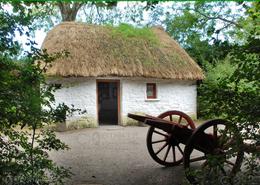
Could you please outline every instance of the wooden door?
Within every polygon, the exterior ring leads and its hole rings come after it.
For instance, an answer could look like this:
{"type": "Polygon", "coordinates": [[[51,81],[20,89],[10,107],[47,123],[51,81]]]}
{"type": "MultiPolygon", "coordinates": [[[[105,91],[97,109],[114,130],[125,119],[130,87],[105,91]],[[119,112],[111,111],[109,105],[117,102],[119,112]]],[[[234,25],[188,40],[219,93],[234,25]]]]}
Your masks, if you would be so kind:
{"type": "Polygon", "coordinates": [[[98,116],[99,124],[104,125],[113,125],[118,124],[119,110],[119,82],[117,81],[97,81],[97,86],[98,106],[98,116]]]}

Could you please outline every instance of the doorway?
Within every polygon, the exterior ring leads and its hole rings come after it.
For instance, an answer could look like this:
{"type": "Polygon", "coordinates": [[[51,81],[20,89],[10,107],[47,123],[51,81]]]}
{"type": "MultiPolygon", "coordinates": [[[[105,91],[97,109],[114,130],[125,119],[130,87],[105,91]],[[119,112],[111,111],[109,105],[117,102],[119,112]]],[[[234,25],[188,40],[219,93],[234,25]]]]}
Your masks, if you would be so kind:
{"type": "Polygon", "coordinates": [[[119,89],[119,81],[110,81],[106,80],[100,81],[98,79],[97,84],[97,93],[98,113],[98,120],[100,125],[117,125],[119,121],[118,116],[119,118],[119,104],[120,100],[119,89]]]}

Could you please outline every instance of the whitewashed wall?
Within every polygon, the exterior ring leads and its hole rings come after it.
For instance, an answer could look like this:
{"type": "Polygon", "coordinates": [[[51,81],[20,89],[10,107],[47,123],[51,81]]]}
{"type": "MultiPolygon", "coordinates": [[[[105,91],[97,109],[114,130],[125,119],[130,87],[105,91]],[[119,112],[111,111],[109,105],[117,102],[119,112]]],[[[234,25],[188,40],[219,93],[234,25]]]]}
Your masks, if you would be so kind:
{"type": "Polygon", "coordinates": [[[62,88],[58,90],[54,93],[55,97],[57,103],[61,103],[63,102],[67,105],[71,107],[72,103],[76,109],[87,110],[86,114],[81,114],[75,113],[72,117],[68,117],[67,120],[67,127],[93,127],[97,126],[97,117],[96,94],[96,80],[94,79],[82,78],[62,78],[58,79],[51,79],[50,78],[49,83],[54,83],[61,84],[62,88]]]}
{"type": "MultiPolygon", "coordinates": [[[[122,125],[127,125],[128,120],[126,114],[140,112],[150,114],[156,116],[168,110],[179,110],[184,112],[196,119],[196,100],[197,96],[196,85],[196,81],[187,81],[165,80],[138,78],[114,78],[98,78],[101,79],[115,79],[120,80],[120,90],[121,100],[120,104],[121,110],[120,120],[122,125]],[[146,83],[157,83],[157,100],[150,100],[146,99],[146,83]]],[[[86,115],[80,115],[76,114],[72,117],[68,118],[69,123],[75,121],[83,126],[75,126],[78,127],[86,127],[98,126],[97,119],[97,115],[96,79],[94,78],[59,78],[61,79],[49,80],[49,83],[58,83],[62,84],[62,89],[58,90],[55,94],[56,101],[59,103],[63,102],[68,105],[72,104],[77,108],[88,111],[86,115]]]]}
{"type": "Polygon", "coordinates": [[[196,100],[197,96],[196,85],[196,81],[175,81],[163,80],[145,79],[142,80],[122,80],[121,82],[122,98],[121,102],[122,106],[122,110],[123,122],[127,122],[126,116],[128,112],[129,113],[141,112],[156,116],[163,112],[170,110],[178,110],[182,111],[186,113],[196,119],[196,100]],[[150,100],[146,99],[146,83],[157,83],[157,100],[150,100]]]}

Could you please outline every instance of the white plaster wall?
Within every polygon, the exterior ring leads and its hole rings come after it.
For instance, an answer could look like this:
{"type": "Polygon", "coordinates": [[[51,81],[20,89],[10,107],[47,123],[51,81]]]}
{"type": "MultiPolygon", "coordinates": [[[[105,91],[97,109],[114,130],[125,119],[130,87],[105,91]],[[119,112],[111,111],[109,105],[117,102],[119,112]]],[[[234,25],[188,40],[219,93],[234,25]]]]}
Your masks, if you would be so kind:
{"type": "MultiPolygon", "coordinates": [[[[107,79],[120,80],[120,116],[121,124],[125,125],[126,118],[128,113],[133,113],[140,112],[150,114],[156,116],[163,112],[170,110],[179,110],[184,112],[191,116],[196,117],[197,109],[197,98],[196,81],[187,81],[165,80],[141,78],[129,78],[107,77],[97,79],[107,79]],[[146,83],[157,83],[157,100],[146,100],[146,83]]],[[[55,92],[56,102],[61,103],[63,102],[68,105],[73,104],[75,108],[79,108],[88,112],[85,115],[95,119],[97,127],[96,85],[96,78],[59,78],[61,79],[50,80],[49,83],[58,83],[62,84],[62,88],[55,92]]],[[[71,121],[76,120],[84,115],[73,114],[73,117],[69,117],[67,120],[71,121]]]]}
{"type": "Polygon", "coordinates": [[[121,81],[121,87],[122,99],[121,97],[122,116],[125,117],[129,113],[141,112],[156,116],[163,112],[170,110],[179,110],[184,112],[191,116],[196,117],[196,100],[197,96],[196,85],[196,81],[177,81],[161,80],[147,79],[131,80],[127,79],[121,81]],[[157,83],[157,100],[146,100],[146,83],[157,83]]]}
{"type": "Polygon", "coordinates": [[[83,78],[59,78],[61,79],[49,80],[49,83],[57,83],[62,85],[62,88],[58,90],[54,93],[55,97],[57,103],[61,103],[63,102],[70,107],[73,104],[75,108],[88,111],[85,113],[87,114],[79,115],[78,113],[74,113],[73,117],[68,117],[67,120],[70,121],[76,120],[82,117],[83,116],[87,116],[96,119],[97,115],[96,98],[96,81],[95,79],[83,78]]]}

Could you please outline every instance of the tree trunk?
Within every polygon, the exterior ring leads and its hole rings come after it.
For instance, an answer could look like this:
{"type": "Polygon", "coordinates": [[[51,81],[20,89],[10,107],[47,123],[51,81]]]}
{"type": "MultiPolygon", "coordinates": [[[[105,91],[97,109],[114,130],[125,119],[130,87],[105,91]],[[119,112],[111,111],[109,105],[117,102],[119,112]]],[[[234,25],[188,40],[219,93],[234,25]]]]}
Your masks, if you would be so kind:
{"type": "Polygon", "coordinates": [[[70,3],[66,2],[57,2],[57,4],[60,10],[62,18],[62,22],[67,21],[75,21],[76,19],[77,14],[79,9],[83,6],[84,3],[80,2],[74,2],[70,3]]]}

